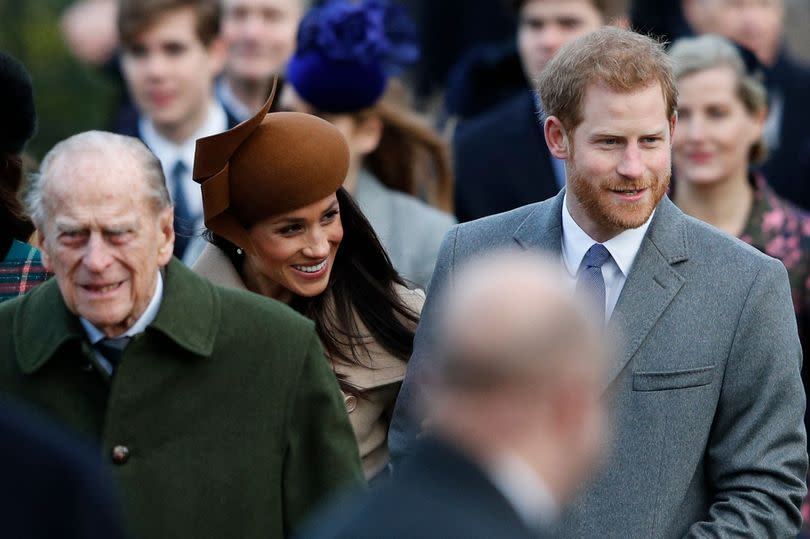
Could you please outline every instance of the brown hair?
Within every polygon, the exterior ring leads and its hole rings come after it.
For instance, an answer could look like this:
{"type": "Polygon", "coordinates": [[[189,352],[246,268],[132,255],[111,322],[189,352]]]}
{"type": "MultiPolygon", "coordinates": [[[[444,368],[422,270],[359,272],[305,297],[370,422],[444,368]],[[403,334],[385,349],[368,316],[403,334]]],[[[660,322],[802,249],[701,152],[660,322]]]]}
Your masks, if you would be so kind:
{"type": "Polygon", "coordinates": [[[169,12],[185,8],[192,8],[194,12],[196,21],[196,33],[201,42],[207,46],[218,36],[220,27],[220,13],[221,9],[219,0],[119,0],[119,6],[117,24],[121,42],[125,48],[132,45],[144,31],[156,23],[169,12]]]}
{"type": "Polygon", "coordinates": [[[649,37],[614,27],[605,27],[576,39],[562,47],[542,72],[536,85],[546,116],[556,116],[570,135],[582,121],[582,104],[587,88],[593,84],[600,83],[617,92],[631,92],[648,88],[656,83],[660,85],[666,103],[668,119],[675,113],[677,105],[677,90],[674,79],[671,60],[667,55],[662,44],[649,37]]]}
{"type": "Polygon", "coordinates": [[[14,154],[0,155],[0,243],[6,238],[12,238],[24,242],[28,242],[34,228],[24,209],[22,204],[18,198],[18,193],[23,176],[24,169],[22,156],[14,154]]]}
{"type": "MultiPolygon", "coordinates": [[[[725,38],[715,35],[705,35],[697,37],[678,39],[668,52],[674,63],[674,75],[677,80],[694,73],[720,67],[726,67],[732,70],[735,80],[737,96],[747,112],[752,116],[767,110],[768,106],[766,89],[762,83],[746,71],[746,67],[741,55],[732,43],[725,38]]],[[[768,153],[764,138],[760,137],[749,149],[749,163],[758,164],[764,161],[768,153]]]]}
{"type": "Polygon", "coordinates": [[[453,188],[453,178],[448,146],[445,140],[432,129],[427,122],[408,108],[400,82],[390,81],[388,90],[373,108],[355,114],[358,123],[373,115],[379,117],[384,127],[378,147],[365,158],[365,166],[387,187],[424,199],[441,210],[452,212],[453,188]]]}

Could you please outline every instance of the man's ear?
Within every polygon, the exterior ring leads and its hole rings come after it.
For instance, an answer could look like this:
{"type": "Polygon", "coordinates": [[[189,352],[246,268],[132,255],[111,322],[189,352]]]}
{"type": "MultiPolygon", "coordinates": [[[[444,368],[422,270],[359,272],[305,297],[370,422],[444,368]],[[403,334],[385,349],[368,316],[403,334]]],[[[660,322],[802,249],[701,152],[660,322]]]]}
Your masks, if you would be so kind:
{"type": "Polygon", "coordinates": [[[669,124],[670,144],[672,140],[673,140],[675,128],[676,128],[678,116],[677,111],[672,114],[672,115],[669,121],[669,124]]]}
{"type": "Polygon", "coordinates": [[[570,157],[569,148],[569,138],[559,118],[550,115],[544,122],[544,132],[547,145],[550,153],[556,158],[566,160],[570,157]]]}
{"type": "Polygon", "coordinates": [[[173,254],[175,235],[173,224],[174,218],[174,211],[173,207],[168,207],[161,211],[158,218],[159,233],[158,250],[158,263],[161,268],[169,263],[173,254]]]}
{"type": "Polygon", "coordinates": [[[36,228],[35,234],[37,238],[38,242],[38,246],[40,251],[42,264],[47,271],[52,272],[51,260],[48,251],[48,247],[46,243],[47,240],[45,234],[40,230],[36,228]]]}

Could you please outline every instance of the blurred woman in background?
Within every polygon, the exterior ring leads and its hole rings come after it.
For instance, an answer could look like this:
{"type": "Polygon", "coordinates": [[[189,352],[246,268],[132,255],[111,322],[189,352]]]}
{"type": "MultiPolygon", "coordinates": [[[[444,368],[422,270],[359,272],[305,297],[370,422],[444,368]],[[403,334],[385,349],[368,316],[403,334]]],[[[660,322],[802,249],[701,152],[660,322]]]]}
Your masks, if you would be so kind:
{"type": "Polygon", "coordinates": [[[299,26],[297,48],[287,68],[287,82],[281,97],[281,108],[317,115],[333,123],[348,140],[351,163],[343,186],[351,193],[379,236],[397,270],[406,278],[423,287],[430,279],[442,237],[456,221],[450,214],[452,197],[452,175],[447,145],[442,138],[405,105],[406,99],[402,86],[390,79],[399,65],[416,60],[418,52],[414,27],[401,6],[381,0],[366,0],[358,3],[347,0],[330,0],[307,13],[299,26]]]}
{"type": "MultiPolygon", "coordinates": [[[[752,171],[752,167],[764,159],[766,151],[762,136],[767,110],[766,93],[761,83],[746,73],[744,64],[736,48],[722,37],[708,35],[676,41],[670,51],[674,64],[679,93],[678,120],[673,139],[674,201],[683,211],[743,240],[763,252],[781,260],[787,269],[803,352],[806,358],[810,339],[810,216],[774,193],[762,175],[752,171]]],[[[810,506],[806,500],[801,509],[806,524],[810,516],[810,506]]],[[[808,391],[807,368],[802,371],[804,387],[808,391]]],[[[805,411],[805,427],[810,426],[809,416],[805,411]]]]}
{"type": "Polygon", "coordinates": [[[354,429],[367,479],[380,475],[388,463],[387,434],[390,417],[413,345],[414,331],[425,295],[408,289],[393,267],[376,235],[345,189],[341,187],[349,167],[349,151],[339,130],[324,120],[305,114],[285,112],[267,114],[270,100],[255,117],[230,130],[198,141],[193,176],[202,185],[206,225],[213,244],[206,247],[193,269],[218,284],[245,289],[286,303],[313,321],[344,394],[348,414],[354,429]]]}
{"type": "Polygon", "coordinates": [[[36,126],[36,115],[31,80],[22,63],[4,53],[0,53],[0,127],[0,302],[21,295],[48,278],[49,274],[43,267],[39,250],[27,243],[35,229],[16,197],[23,177],[23,163],[22,152],[27,141],[33,136],[36,126]]]}
{"type": "Polygon", "coordinates": [[[753,171],[753,167],[765,159],[766,151],[762,138],[764,122],[767,116],[767,97],[763,85],[747,73],[739,51],[729,42],[720,36],[707,35],[677,40],[670,50],[679,89],[678,120],[673,139],[674,201],[683,211],[743,240],[761,251],[782,261],[788,272],[803,346],[810,344],[808,313],[810,306],[810,216],[773,192],[762,175],[753,171]]]}

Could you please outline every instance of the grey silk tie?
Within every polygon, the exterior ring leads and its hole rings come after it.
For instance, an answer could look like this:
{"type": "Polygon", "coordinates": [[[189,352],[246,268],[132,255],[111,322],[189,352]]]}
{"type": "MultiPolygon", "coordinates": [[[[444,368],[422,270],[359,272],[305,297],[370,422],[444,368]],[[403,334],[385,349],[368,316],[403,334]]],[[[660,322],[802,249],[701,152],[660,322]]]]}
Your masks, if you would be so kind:
{"type": "Polygon", "coordinates": [[[105,361],[99,362],[96,366],[106,377],[111,378],[114,372],[121,360],[123,353],[132,337],[107,338],[102,339],[93,345],[96,351],[102,356],[105,361]]]}
{"type": "Polygon", "coordinates": [[[602,244],[596,243],[589,248],[584,257],[580,266],[577,281],[577,290],[583,292],[587,297],[591,298],[595,312],[594,320],[602,324],[605,322],[606,300],[606,291],[604,278],[601,269],[604,263],[608,261],[611,257],[610,253],[602,244]]]}

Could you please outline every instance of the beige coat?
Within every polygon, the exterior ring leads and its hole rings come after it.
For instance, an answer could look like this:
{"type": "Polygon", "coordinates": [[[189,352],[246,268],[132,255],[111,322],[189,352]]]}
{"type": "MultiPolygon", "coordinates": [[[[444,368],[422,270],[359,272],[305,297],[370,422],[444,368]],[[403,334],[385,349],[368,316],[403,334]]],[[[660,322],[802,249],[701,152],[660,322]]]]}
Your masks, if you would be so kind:
{"type": "MultiPolygon", "coordinates": [[[[349,418],[356,436],[365,475],[368,479],[380,472],[386,465],[389,459],[387,436],[390,419],[401,382],[405,376],[406,362],[394,357],[370,337],[363,340],[364,354],[360,356],[368,366],[347,365],[337,361],[332,361],[334,371],[344,376],[348,382],[364,391],[363,398],[343,393],[349,418]]],[[[215,246],[208,244],[193,267],[195,272],[219,285],[246,290],[246,285],[225,254],[215,246]]],[[[421,312],[425,297],[421,290],[411,290],[397,285],[397,291],[408,307],[417,313],[421,312]]],[[[365,327],[358,319],[358,328],[363,335],[367,334],[365,327]]]]}

